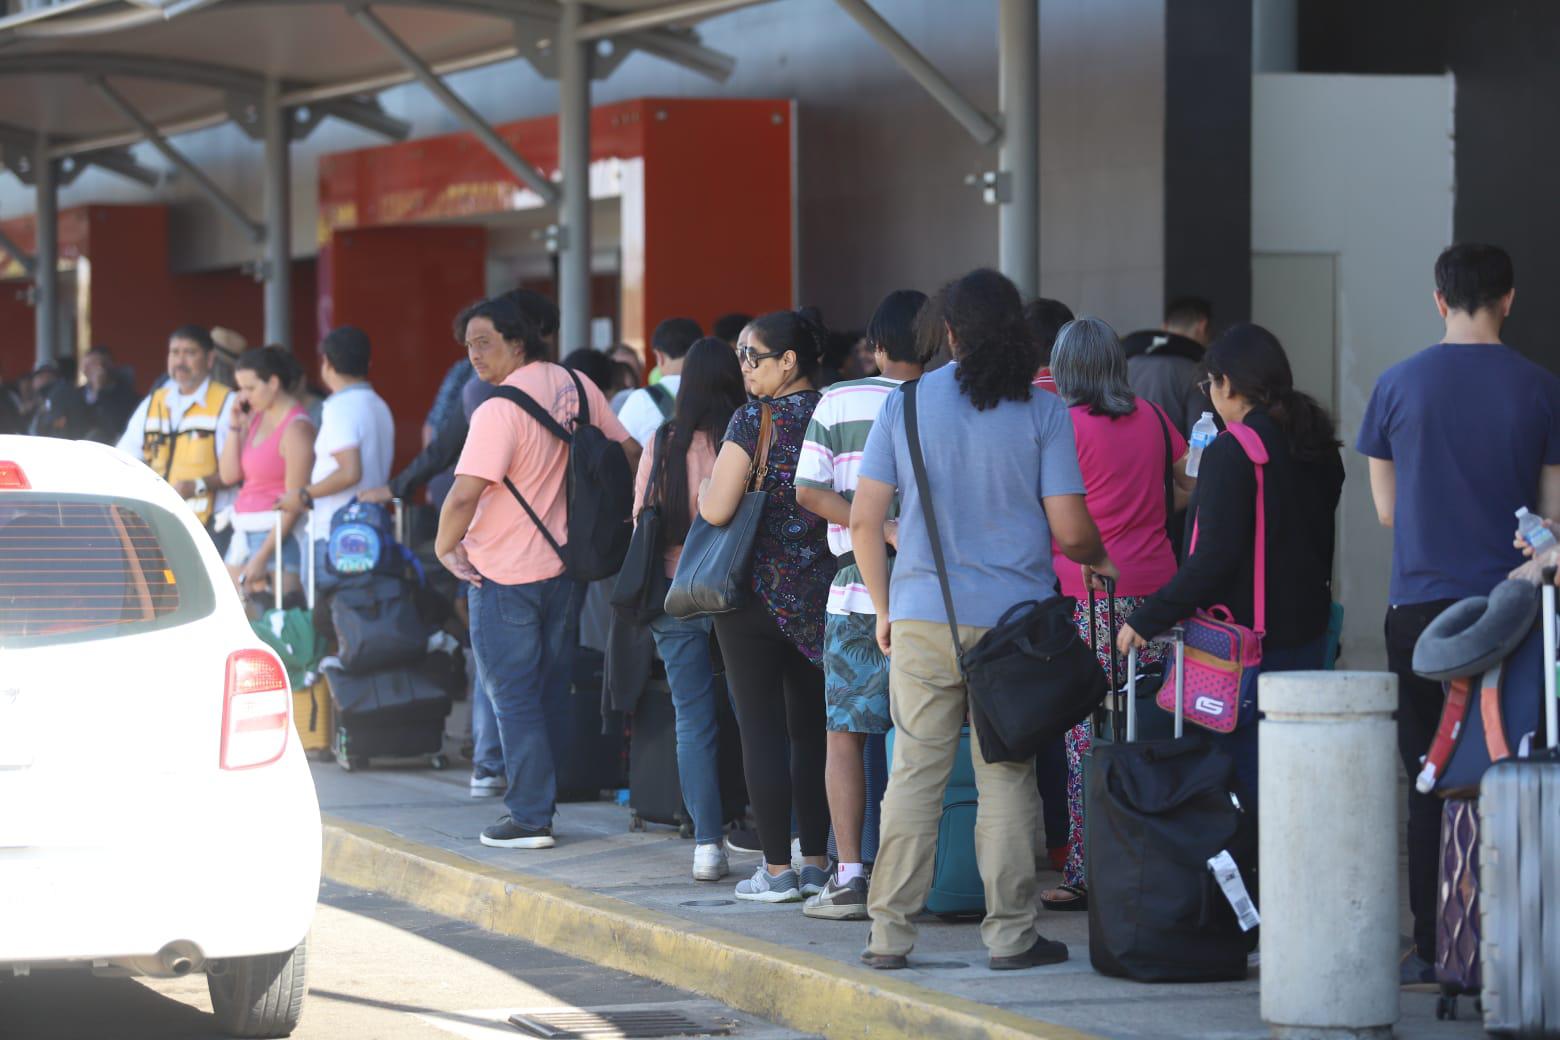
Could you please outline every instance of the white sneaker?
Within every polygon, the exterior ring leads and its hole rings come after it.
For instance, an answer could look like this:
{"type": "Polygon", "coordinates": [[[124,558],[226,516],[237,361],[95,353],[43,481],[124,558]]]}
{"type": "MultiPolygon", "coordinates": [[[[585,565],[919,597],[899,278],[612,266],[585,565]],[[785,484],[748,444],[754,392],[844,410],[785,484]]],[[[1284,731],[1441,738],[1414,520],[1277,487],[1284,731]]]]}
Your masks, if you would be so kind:
{"type": "Polygon", "coordinates": [[[507,788],[507,781],[505,777],[500,775],[481,775],[473,773],[470,779],[470,796],[474,798],[482,798],[503,796],[507,788]]]}
{"type": "Polygon", "coordinates": [[[696,845],[692,875],[696,881],[713,882],[718,881],[729,874],[728,856],[720,843],[710,843],[696,845]]]}

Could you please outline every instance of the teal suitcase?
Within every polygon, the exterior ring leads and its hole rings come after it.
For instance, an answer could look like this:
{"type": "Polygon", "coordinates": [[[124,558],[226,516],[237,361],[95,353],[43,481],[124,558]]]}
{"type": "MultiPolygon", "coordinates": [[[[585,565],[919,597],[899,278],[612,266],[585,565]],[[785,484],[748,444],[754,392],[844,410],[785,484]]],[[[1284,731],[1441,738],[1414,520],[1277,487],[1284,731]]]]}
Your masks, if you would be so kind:
{"type": "MultiPolygon", "coordinates": [[[[929,912],[944,917],[983,917],[985,912],[984,891],[976,860],[974,837],[978,798],[970,747],[971,733],[967,724],[961,729],[958,748],[944,795],[934,863],[933,883],[924,908],[929,912]]],[[[892,762],[894,735],[892,729],[887,736],[888,758],[892,762]]]]}

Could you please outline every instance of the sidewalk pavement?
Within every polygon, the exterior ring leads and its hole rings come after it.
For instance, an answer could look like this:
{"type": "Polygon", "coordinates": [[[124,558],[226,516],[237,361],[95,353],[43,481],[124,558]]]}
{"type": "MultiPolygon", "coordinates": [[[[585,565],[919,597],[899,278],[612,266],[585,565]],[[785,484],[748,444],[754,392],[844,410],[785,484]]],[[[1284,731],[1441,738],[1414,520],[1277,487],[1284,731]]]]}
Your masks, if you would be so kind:
{"type": "MultiPolygon", "coordinates": [[[[802,916],[799,904],[767,905],[736,902],[731,887],[756,866],[759,856],[732,856],[732,876],[718,884],[697,884],[690,876],[693,845],[668,827],[630,833],[628,809],[607,802],[563,804],[556,822],[557,848],[537,851],[490,849],[478,844],[478,832],[504,812],[499,799],[470,799],[465,771],[391,767],[347,774],[331,763],[313,766],[326,830],[325,875],[335,881],[374,891],[598,963],[693,990],[802,1031],[833,1037],[979,1037],[1266,1038],[1259,1014],[1259,981],[1173,986],[1139,984],[1097,975],[1088,965],[1087,914],[1040,912],[1039,928],[1046,936],[1067,942],[1072,958],[1062,965],[1010,973],[990,973],[976,925],[924,917],[909,971],[873,973],[858,963],[868,923],[815,921],[802,916]]],[[[1433,1040],[1483,1036],[1471,1001],[1464,997],[1458,1022],[1437,1022],[1434,993],[1404,993],[1397,1036],[1433,1040]]],[[[1041,888],[1060,880],[1048,870],[1041,873],[1041,888]]]]}

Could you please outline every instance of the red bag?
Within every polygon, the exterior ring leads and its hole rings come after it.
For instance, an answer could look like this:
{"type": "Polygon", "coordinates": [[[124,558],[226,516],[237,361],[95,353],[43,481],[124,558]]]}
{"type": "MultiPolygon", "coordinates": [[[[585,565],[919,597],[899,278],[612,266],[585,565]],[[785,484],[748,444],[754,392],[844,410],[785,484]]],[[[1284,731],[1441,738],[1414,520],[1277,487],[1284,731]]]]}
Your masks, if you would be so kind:
{"type": "MultiPolygon", "coordinates": [[[[1235,437],[1255,467],[1256,482],[1254,587],[1254,630],[1237,624],[1226,606],[1198,611],[1183,624],[1185,648],[1185,673],[1181,693],[1185,720],[1216,732],[1230,733],[1255,710],[1256,681],[1262,660],[1262,638],[1265,633],[1265,532],[1264,471],[1269,454],[1255,431],[1242,423],[1232,423],[1224,432],[1235,437]]],[[[1155,702],[1166,711],[1174,711],[1176,690],[1162,686],[1155,702]]],[[[1198,533],[1195,522],[1188,555],[1195,551],[1198,533]]]]}

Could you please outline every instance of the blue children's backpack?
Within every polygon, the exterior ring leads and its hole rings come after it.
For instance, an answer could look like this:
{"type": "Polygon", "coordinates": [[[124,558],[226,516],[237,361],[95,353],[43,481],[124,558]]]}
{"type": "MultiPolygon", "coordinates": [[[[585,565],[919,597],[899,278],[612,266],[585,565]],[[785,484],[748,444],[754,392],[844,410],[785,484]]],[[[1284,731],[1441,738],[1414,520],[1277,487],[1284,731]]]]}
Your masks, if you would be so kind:
{"type": "Polygon", "coordinates": [[[393,524],[389,510],[379,504],[359,502],[355,499],[333,513],[327,542],[326,567],[332,574],[345,577],[371,573],[400,574],[405,566],[404,556],[395,540],[393,524]]]}

